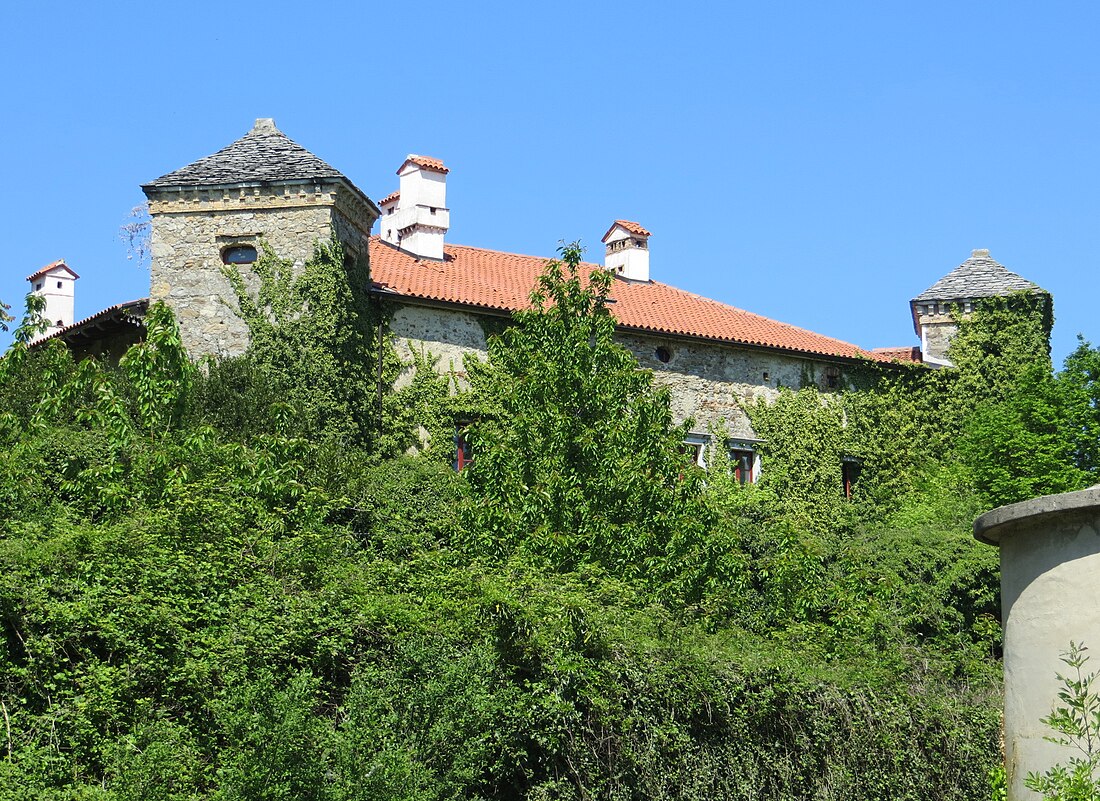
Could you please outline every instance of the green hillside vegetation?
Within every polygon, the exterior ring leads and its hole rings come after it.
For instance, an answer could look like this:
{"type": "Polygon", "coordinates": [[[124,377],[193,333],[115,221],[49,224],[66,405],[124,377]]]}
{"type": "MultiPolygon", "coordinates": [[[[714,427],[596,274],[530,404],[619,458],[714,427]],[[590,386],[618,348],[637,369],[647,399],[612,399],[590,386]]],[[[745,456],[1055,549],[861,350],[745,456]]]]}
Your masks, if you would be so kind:
{"type": "Polygon", "coordinates": [[[193,366],[185,357],[171,313],[159,304],[148,313],[148,337],[115,367],[72,359],[56,341],[30,351],[33,302],[0,373],[0,799],[265,799],[295,801],[361,799],[975,799],[988,797],[988,774],[1001,759],[997,553],[972,541],[970,521],[989,506],[1095,481],[1099,356],[1085,343],[1057,375],[1050,368],[1044,314],[1025,296],[990,304],[962,326],[951,371],[869,366],[845,392],[790,391],[746,409],[765,444],[762,481],[742,487],[718,455],[708,474],[689,464],[664,390],[614,341],[607,273],[578,275],[579,249],[568,246],[535,288],[535,303],[497,336],[461,391],[422,354],[413,380],[393,389],[401,367],[387,343],[378,369],[377,323],[388,311],[358,294],[363,275],[346,273],[338,244],[321,245],[300,281],[269,251],[260,262],[260,299],[241,303],[255,342],[246,356],[193,366]],[[464,422],[476,458],[461,475],[449,466],[454,420],[464,422]],[[850,501],[842,492],[839,464],[858,457],[863,467],[850,501]]]}

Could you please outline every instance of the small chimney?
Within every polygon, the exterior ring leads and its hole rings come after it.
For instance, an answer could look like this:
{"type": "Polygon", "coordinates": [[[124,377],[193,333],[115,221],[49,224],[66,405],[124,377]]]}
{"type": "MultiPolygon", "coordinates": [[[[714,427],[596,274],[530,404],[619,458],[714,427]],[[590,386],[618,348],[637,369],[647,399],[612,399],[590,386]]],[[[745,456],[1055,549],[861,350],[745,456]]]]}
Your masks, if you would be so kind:
{"type": "Polygon", "coordinates": [[[449,210],[446,206],[446,176],[449,170],[439,159],[410,154],[396,173],[400,178],[400,189],[379,202],[381,234],[383,240],[421,258],[442,260],[445,234],[449,228],[449,210]]]}
{"type": "Polygon", "coordinates": [[[45,298],[45,307],[42,314],[48,325],[42,336],[49,336],[74,323],[75,281],[80,277],[65,264],[64,260],[60,259],[44,267],[26,278],[30,285],[30,293],[45,298]]]}
{"type": "Polygon", "coordinates": [[[648,282],[650,278],[648,239],[651,233],[637,222],[622,220],[616,220],[602,239],[606,246],[605,269],[627,280],[648,282]]]}

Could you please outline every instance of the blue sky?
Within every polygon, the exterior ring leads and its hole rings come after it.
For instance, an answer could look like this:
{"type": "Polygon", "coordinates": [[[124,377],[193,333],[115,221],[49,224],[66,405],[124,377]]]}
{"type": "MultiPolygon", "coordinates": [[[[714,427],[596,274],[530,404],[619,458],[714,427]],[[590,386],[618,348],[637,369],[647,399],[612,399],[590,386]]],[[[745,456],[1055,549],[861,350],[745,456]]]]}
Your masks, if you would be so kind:
{"type": "Polygon", "coordinates": [[[190,2],[184,3],[12,3],[0,15],[4,173],[0,202],[6,254],[0,274],[0,299],[19,306],[31,271],[62,256],[78,272],[77,317],[147,293],[149,275],[128,262],[118,231],[132,206],[144,200],[138,185],[216,150],[247,132],[255,117],[274,117],[281,130],[337,168],[375,200],[396,188],[395,170],[410,151],[440,157],[449,167],[450,242],[550,256],[560,240],[582,239],[592,260],[602,259],[599,238],[614,218],[636,219],[650,229],[653,278],[866,347],[916,345],[907,302],[979,248],[1055,294],[1055,360],[1073,348],[1078,331],[1098,342],[1100,224],[1100,4],[974,2],[716,3],[464,3],[190,2]]]}

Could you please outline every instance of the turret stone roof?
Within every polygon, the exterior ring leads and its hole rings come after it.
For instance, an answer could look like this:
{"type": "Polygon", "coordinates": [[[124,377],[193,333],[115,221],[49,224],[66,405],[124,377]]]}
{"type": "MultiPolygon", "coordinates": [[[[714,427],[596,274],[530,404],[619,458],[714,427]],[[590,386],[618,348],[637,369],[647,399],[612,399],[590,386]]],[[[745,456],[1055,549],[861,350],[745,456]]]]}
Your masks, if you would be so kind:
{"type": "Polygon", "coordinates": [[[340,172],[279,131],[271,119],[258,119],[252,129],[244,136],[215,153],[145,184],[143,188],[210,186],[232,184],[248,184],[319,179],[339,179],[351,184],[340,172]]]}
{"type": "Polygon", "coordinates": [[[915,298],[913,302],[940,300],[955,300],[1004,296],[1018,291],[1033,292],[1045,292],[1038,285],[1010,271],[990,257],[988,250],[981,249],[972,251],[972,256],[915,298]]]}

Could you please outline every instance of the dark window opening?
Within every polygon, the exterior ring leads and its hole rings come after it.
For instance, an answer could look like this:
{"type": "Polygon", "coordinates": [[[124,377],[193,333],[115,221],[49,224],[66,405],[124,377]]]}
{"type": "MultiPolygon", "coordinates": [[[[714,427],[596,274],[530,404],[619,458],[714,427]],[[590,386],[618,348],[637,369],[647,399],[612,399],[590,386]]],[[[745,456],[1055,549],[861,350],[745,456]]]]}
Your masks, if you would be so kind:
{"type": "Polygon", "coordinates": [[[749,484],[754,482],[754,477],[753,473],[755,457],[754,451],[747,449],[732,449],[730,452],[730,458],[732,463],[735,479],[742,484],[749,484]]]}
{"type": "Polygon", "coordinates": [[[703,466],[703,461],[704,443],[691,441],[686,441],[681,444],[680,449],[681,454],[687,456],[692,464],[703,466]]]}
{"type": "Polygon", "coordinates": [[[258,254],[256,248],[250,245],[232,245],[223,249],[221,254],[223,263],[239,265],[246,264],[252,264],[257,260],[258,254]]]}
{"type": "Polygon", "coordinates": [[[664,363],[668,363],[671,358],[671,351],[664,346],[656,348],[655,355],[658,361],[664,363]]]}
{"type": "Polygon", "coordinates": [[[851,499],[854,487],[859,477],[861,470],[861,463],[856,459],[849,457],[843,457],[841,468],[842,485],[845,498],[851,499]]]}
{"type": "Polygon", "coordinates": [[[64,322],[60,319],[56,321],[56,327],[64,327],[64,322]]]}
{"type": "Polygon", "coordinates": [[[43,286],[43,282],[40,282],[35,285],[35,290],[38,291],[42,290],[43,286]]]}
{"type": "Polygon", "coordinates": [[[56,287],[59,289],[63,288],[62,287],[62,283],[61,281],[57,281],[56,283],[56,287]]]}
{"type": "Polygon", "coordinates": [[[456,426],[454,438],[454,457],[452,463],[452,467],[456,472],[460,472],[470,465],[473,461],[472,449],[469,440],[467,439],[465,426],[456,426]]]}

